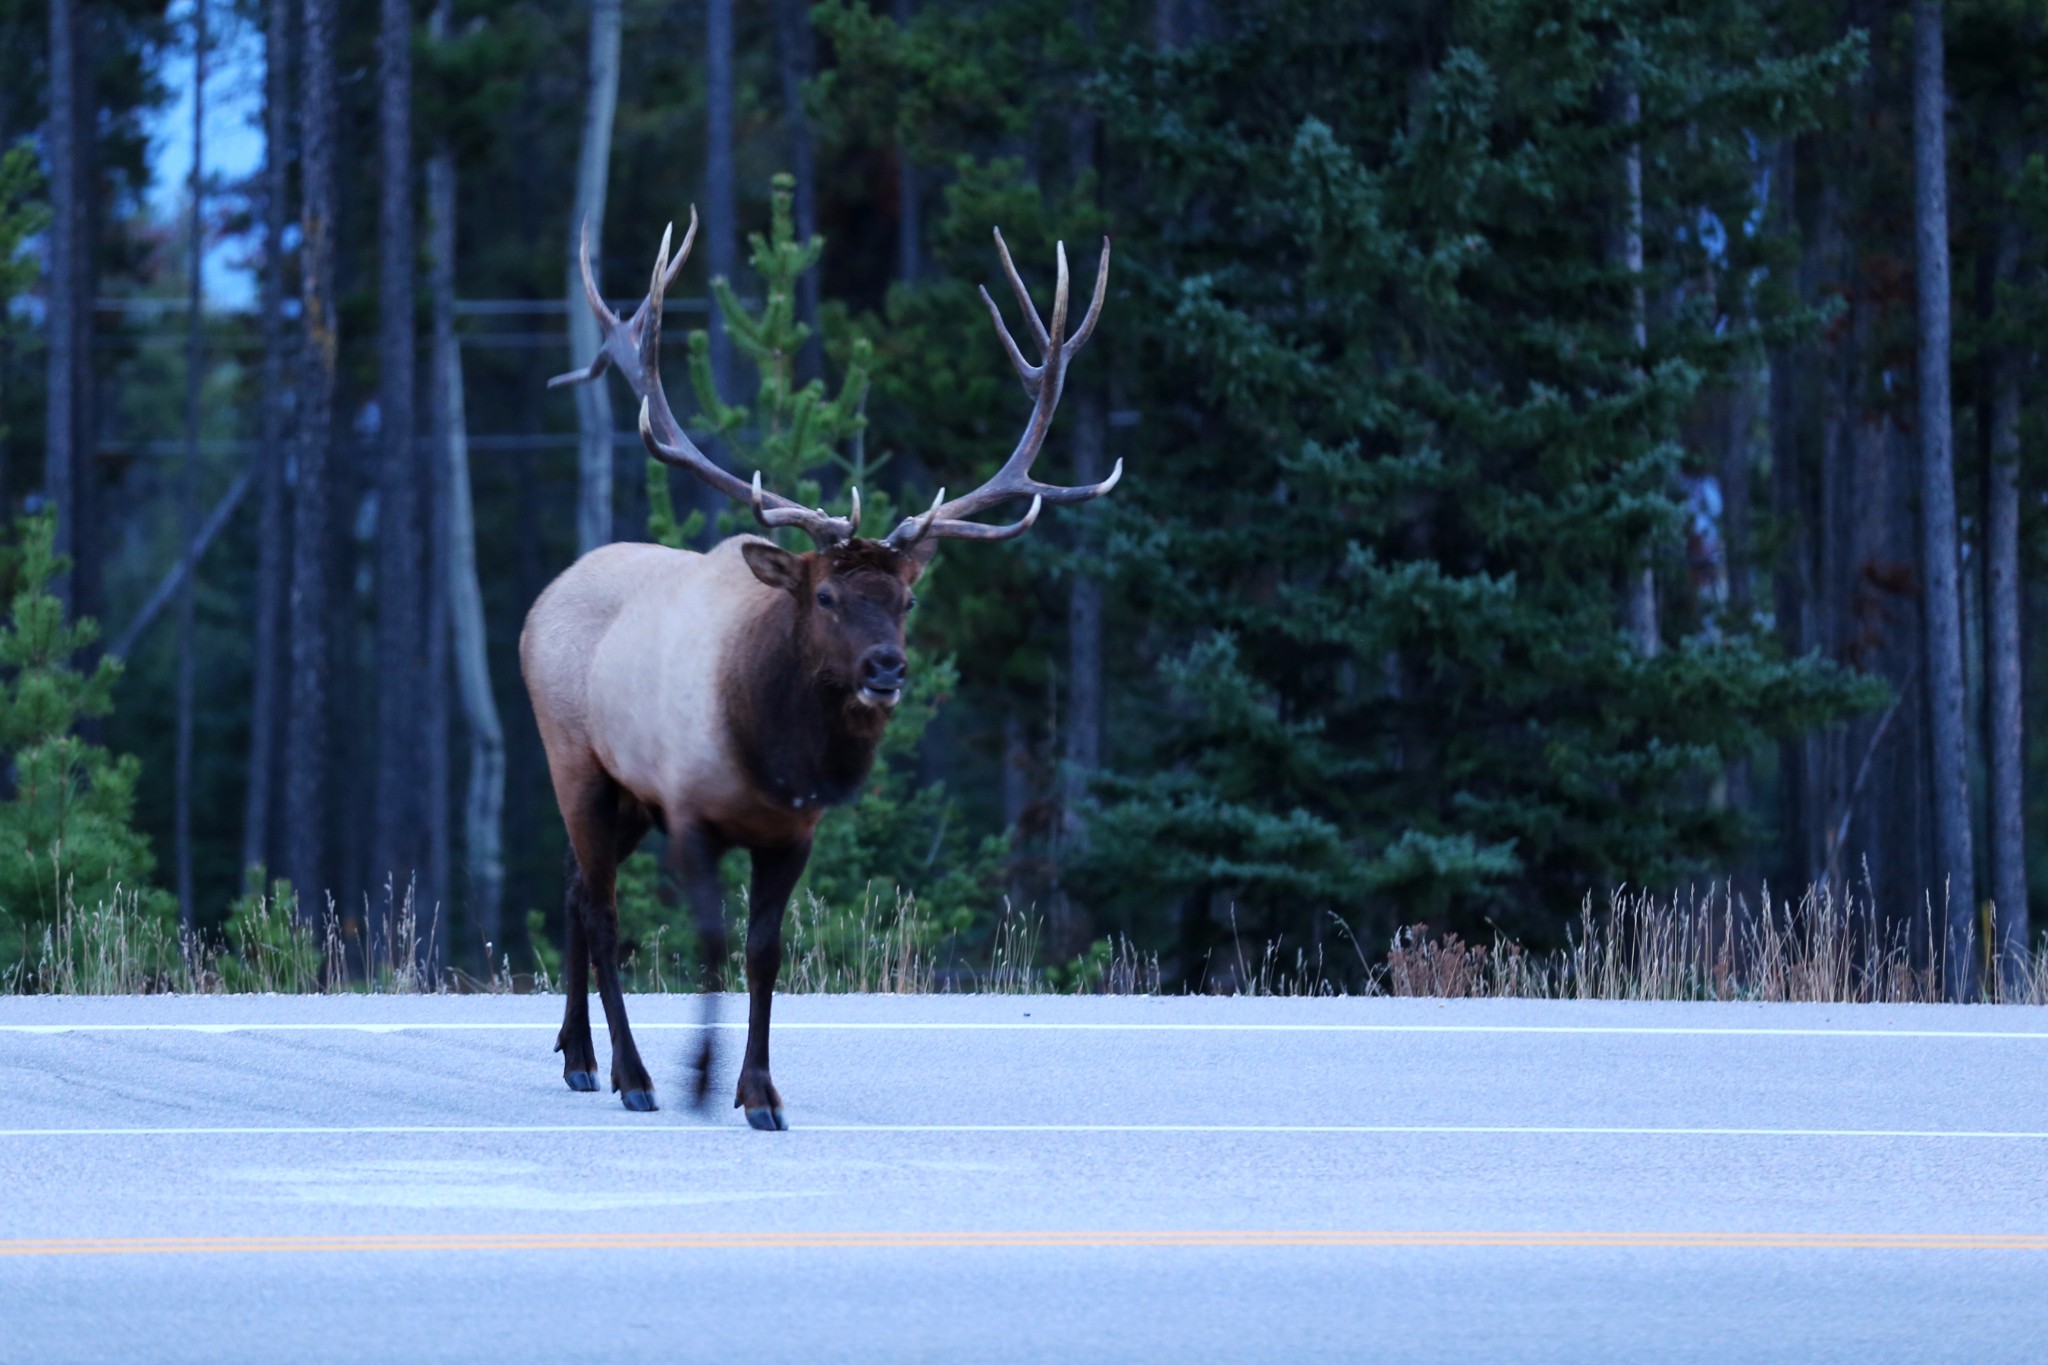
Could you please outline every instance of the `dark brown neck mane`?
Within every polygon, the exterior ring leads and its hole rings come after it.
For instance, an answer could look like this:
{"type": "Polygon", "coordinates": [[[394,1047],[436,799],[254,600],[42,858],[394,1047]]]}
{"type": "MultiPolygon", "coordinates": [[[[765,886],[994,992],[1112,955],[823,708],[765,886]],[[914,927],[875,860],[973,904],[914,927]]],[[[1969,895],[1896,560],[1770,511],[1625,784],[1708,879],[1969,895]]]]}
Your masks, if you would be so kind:
{"type": "Polygon", "coordinates": [[[862,704],[844,681],[827,681],[801,657],[798,603],[787,594],[780,594],[745,632],[722,685],[736,753],[753,788],[776,804],[800,810],[841,804],[855,796],[871,769],[890,714],[883,708],[862,704]]]}

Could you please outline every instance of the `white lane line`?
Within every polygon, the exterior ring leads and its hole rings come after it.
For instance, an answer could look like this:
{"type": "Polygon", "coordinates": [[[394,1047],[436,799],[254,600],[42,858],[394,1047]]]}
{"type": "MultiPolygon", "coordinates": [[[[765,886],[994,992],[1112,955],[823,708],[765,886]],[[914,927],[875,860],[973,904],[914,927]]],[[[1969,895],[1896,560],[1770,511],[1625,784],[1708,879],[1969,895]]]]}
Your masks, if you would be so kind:
{"type": "MultiPolygon", "coordinates": [[[[962,1124],[798,1124],[792,1131],[817,1134],[1058,1134],[1199,1135],[1512,1136],[1851,1139],[2048,1140],[2048,1131],[1552,1125],[1006,1124],[970,1123],[962,1124]]],[[[0,1129],[0,1139],[22,1138],[248,1136],[635,1134],[734,1135],[750,1131],[736,1124],[602,1123],[598,1124],[207,1126],[0,1129]]]]}
{"type": "MultiPolygon", "coordinates": [[[[2048,1041],[2048,1030],[1862,1029],[1821,1027],[1431,1024],[1084,1022],[826,1022],[790,1021],[774,1024],[776,1033],[891,1031],[966,1032],[1126,1032],[1690,1036],[1985,1040],[2048,1041]]],[[[542,1031],[559,1029],[558,1019],[526,1022],[360,1022],[100,1023],[0,1024],[0,1034],[51,1035],[73,1033],[171,1033],[226,1034],[253,1032],[365,1033],[542,1031]]],[[[635,1032],[697,1030],[699,1022],[634,1022],[635,1032]]],[[[740,1031],[748,1026],[744,1020],[722,1020],[711,1027],[740,1031]]]]}

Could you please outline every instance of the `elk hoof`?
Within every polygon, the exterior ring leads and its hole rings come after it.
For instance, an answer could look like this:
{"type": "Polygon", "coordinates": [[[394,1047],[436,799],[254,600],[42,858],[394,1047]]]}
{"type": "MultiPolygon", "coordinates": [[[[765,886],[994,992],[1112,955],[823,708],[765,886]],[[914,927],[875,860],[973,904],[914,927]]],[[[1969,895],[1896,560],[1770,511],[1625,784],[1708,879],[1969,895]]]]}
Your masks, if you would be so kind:
{"type": "Polygon", "coordinates": [[[595,1092],[598,1088],[598,1080],[595,1072],[591,1070],[572,1070],[564,1073],[564,1080],[571,1090],[581,1092],[595,1092]]]}
{"type": "Polygon", "coordinates": [[[787,1131],[788,1125],[781,1108],[746,1108],[746,1118],[752,1128],[762,1131],[787,1131]]]}
{"type": "Polygon", "coordinates": [[[654,1112],[658,1108],[652,1091],[643,1089],[629,1089],[621,1092],[621,1101],[625,1108],[634,1112],[654,1112]]]}

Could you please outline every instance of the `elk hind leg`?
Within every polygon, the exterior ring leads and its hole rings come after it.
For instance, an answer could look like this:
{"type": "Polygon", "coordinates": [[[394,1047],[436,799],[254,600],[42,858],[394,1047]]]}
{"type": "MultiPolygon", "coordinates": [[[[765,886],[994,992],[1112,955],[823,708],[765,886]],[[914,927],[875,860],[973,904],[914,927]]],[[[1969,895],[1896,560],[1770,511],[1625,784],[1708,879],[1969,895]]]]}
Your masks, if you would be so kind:
{"type": "Polygon", "coordinates": [[[586,938],[585,923],[588,889],[572,850],[567,862],[565,908],[566,938],[562,987],[565,993],[565,1013],[555,1050],[563,1055],[563,1078],[570,1089],[586,1093],[597,1090],[597,1070],[590,1024],[588,996],[590,959],[586,938]]]}
{"type": "Polygon", "coordinates": [[[607,1022],[612,1054],[611,1083],[627,1109],[645,1113],[657,1109],[651,1078],[638,1052],[626,1014],[620,980],[616,880],[617,863],[637,844],[649,825],[645,808],[626,794],[607,776],[587,786],[570,826],[570,837],[583,882],[582,919],[589,960],[607,1022]]]}

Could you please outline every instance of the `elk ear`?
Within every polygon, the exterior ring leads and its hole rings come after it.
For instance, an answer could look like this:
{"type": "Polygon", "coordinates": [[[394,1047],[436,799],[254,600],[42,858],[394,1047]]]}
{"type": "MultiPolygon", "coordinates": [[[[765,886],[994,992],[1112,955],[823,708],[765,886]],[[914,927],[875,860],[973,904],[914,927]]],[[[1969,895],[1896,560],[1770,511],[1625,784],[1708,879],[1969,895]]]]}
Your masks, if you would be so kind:
{"type": "Polygon", "coordinates": [[[750,569],[759,581],[769,587],[800,595],[804,584],[804,571],[798,556],[776,545],[763,541],[750,541],[742,546],[742,553],[750,569]]]}

